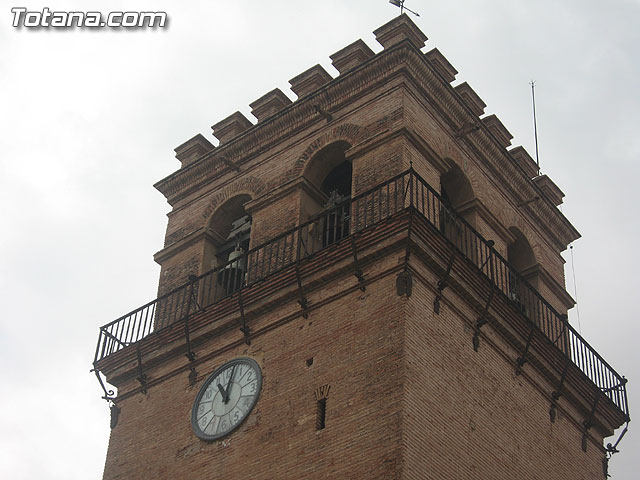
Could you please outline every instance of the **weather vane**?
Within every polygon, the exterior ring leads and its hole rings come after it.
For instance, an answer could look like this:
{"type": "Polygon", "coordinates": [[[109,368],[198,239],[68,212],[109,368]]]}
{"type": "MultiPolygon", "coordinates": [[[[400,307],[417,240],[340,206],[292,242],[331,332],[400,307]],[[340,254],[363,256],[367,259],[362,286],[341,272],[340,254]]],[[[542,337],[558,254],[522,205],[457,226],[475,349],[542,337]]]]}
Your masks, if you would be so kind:
{"type": "Polygon", "coordinates": [[[390,3],[400,8],[402,14],[405,10],[417,16],[421,16],[417,12],[413,11],[408,8],[404,7],[405,0],[389,0],[389,4],[390,3]]]}

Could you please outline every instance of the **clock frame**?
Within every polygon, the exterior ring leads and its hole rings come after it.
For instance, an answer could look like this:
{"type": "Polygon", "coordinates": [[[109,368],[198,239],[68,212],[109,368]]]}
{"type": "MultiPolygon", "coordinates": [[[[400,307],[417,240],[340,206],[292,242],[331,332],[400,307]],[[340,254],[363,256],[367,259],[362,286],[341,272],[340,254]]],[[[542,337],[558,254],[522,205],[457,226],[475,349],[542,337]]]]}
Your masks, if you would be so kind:
{"type": "Polygon", "coordinates": [[[248,417],[255,405],[259,397],[262,385],[262,372],[257,362],[251,358],[241,357],[229,361],[218,368],[207,378],[201,387],[194,401],[191,414],[191,423],[194,433],[201,439],[207,441],[213,441],[224,437],[236,430],[248,417]]]}

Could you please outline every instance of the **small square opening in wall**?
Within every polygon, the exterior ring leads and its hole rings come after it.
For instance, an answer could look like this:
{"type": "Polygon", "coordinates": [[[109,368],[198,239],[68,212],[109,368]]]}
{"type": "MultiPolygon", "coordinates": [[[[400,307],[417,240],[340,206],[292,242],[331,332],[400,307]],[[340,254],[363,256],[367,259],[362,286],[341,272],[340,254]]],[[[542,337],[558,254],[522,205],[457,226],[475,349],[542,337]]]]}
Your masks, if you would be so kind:
{"type": "Polygon", "coordinates": [[[314,359],[315,358],[311,357],[307,359],[306,362],[307,367],[309,367],[313,365],[314,359]]]}

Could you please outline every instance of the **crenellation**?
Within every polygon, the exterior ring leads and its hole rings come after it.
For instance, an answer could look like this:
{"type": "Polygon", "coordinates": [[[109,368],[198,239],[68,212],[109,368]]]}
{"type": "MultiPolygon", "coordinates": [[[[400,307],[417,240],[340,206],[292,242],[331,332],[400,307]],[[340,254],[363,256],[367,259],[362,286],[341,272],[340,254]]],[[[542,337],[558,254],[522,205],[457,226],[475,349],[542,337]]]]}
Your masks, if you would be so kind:
{"type": "Polygon", "coordinates": [[[529,154],[524,147],[520,146],[515,147],[508,151],[515,161],[524,171],[529,178],[535,178],[538,174],[538,167],[535,161],[529,154]]]}
{"type": "Polygon", "coordinates": [[[252,109],[252,113],[257,119],[260,122],[274,115],[293,102],[278,88],[274,89],[253,102],[249,105],[252,109]]]}
{"type": "Polygon", "coordinates": [[[441,52],[436,48],[435,48],[425,53],[425,57],[428,61],[435,69],[445,80],[446,82],[451,83],[455,80],[456,76],[459,72],[455,69],[441,52]]]}
{"type": "Polygon", "coordinates": [[[174,149],[176,158],[181,162],[183,167],[184,167],[192,163],[204,155],[214,150],[215,146],[210,142],[201,134],[198,134],[193,137],[174,149]]]}
{"type": "Polygon", "coordinates": [[[331,55],[332,64],[340,74],[343,74],[363,63],[370,58],[374,56],[374,53],[363,40],[359,39],[358,40],[331,55]]]}
{"type": "Polygon", "coordinates": [[[312,93],[330,82],[334,78],[320,65],[318,64],[289,80],[291,86],[291,90],[300,98],[312,93]]]}
{"type": "Polygon", "coordinates": [[[564,194],[560,188],[545,174],[537,176],[533,179],[536,184],[542,191],[546,198],[550,200],[555,206],[560,206],[563,202],[564,194]]]}
{"type": "Polygon", "coordinates": [[[498,141],[500,145],[506,148],[511,144],[511,139],[513,139],[513,135],[509,132],[503,124],[495,114],[493,114],[486,117],[482,118],[482,121],[485,125],[498,141]]]}
{"type": "Polygon", "coordinates": [[[418,49],[423,48],[428,38],[415,24],[406,14],[402,14],[384,25],[380,27],[373,32],[378,42],[382,45],[385,50],[401,42],[406,40],[418,49]]]}
{"type": "Polygon", "coordinates": [[[213,131],[213,135],[219,140],[221,144],[228,142],[253,125],[241,112],[237,111],[223,120],[215,124],[211,127],[213,131]]]}
{"type": "Polygon", "coordinates": [[[462,98],[467,106],[470,108],[475,115],[479,116],[483,115],[486,107],[486,104],[470,86],[467,82],[461,84],[454,87],[455,90],[462,98]]]}

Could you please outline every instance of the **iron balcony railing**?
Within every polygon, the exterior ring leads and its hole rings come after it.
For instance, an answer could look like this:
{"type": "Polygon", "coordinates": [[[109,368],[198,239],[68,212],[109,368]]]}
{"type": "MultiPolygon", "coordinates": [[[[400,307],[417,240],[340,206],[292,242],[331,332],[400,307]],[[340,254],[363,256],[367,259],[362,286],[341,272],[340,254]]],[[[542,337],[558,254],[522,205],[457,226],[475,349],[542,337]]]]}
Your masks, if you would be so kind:
{"type": "Polygon", "coordinates": [[[605,395],[628,417],[628,403],[624,379],[607,363],[569,323],[566,316],[560,314],[493,248],[494,242],[483,238],[468,222],[447,205],[439,194],[414,171],[410,169],[360,195],[342,202],[294,228],[257,247],[253,248],[223,265],[198,277],[192,277],[190,282],[101,327],[93,365],[114,353],[138,342],[184,318],[243,290],[288,267],[295,265],[327,247],[341,240],[408,210],[420,215],[455,247],[457,254],[464,257],[483,273],[495,291],[506,297],[515,308],[558,349],[605,395]]]}

